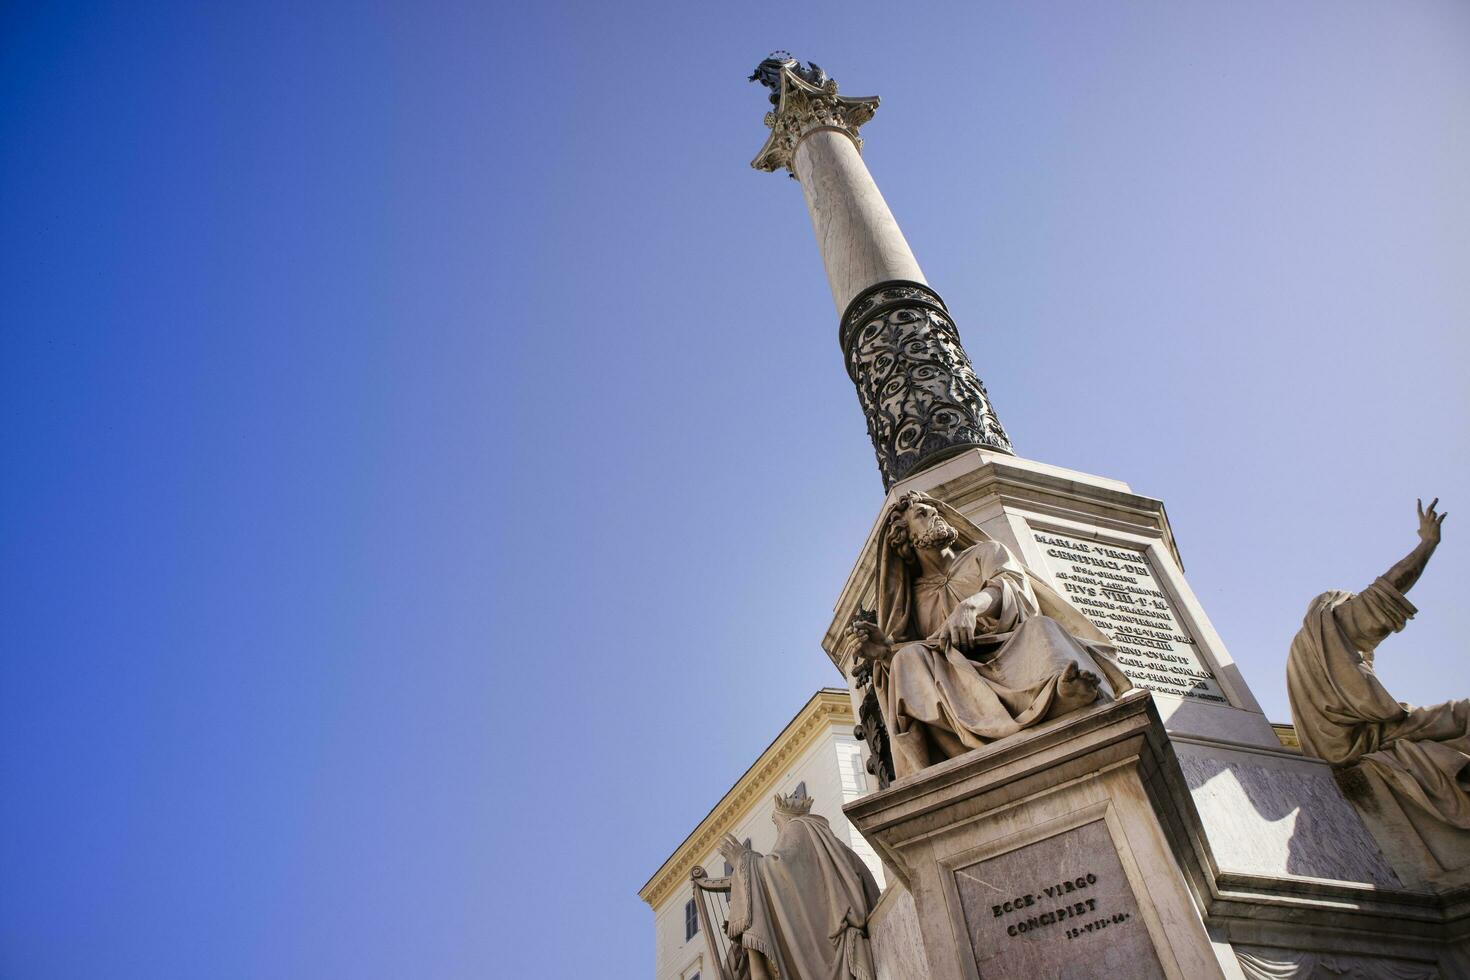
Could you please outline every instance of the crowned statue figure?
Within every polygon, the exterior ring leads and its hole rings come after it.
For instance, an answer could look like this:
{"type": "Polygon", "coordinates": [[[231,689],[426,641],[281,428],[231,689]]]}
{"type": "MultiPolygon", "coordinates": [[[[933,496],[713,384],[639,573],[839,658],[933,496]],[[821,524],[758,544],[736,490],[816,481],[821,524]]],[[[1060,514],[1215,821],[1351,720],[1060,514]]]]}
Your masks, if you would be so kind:
{"type": "Polygon", "coordinates": [[[1419,502],[1419,543],[1401,560],[1361,592],[1330,591],[1317,596],[1310,605],[1302,627],[1292,642],[1287,663],[1287,685],[1294,725],[1303,751],[1341,768],[1357,764],[1380,777],[1398,798],[1445,825],[1470,832],[1470,700],[1458,699],[1420,708],[1396,701],[1377,677],[1374,667],[1374,650],[1390,634],[1401,630],[1418,609],[1403,595],[1415,584],[1440,541],[1443,515],[1437,512],[1437,498],[1426,508],[1419,502]]]}
{"type": "Polygon", "coordinates": [[[877,883],[859,856],[833,833],[826,818],[810,814],[810,797],[776,795],[773,820],[779,830],[776,843],[768,854],[756,853],[727,833],[719,849],[733,868],[726,932],[732,941],[726,964],[729,975],[745,980],[876,980],[866,927],[869,915],[880,895],[877,883]]]}
{"type": "Polygon", "coordinates": [[[876,620],[859,615],[846,632],[857,657],[869,664],[890,741],[897,778],[1104,699],[1111,699],[1133,687],[1114,659],[1114,647],[1094,624],[1019,561],[1007,547],[984,533],[943,502],[917,491],[904,494],[890,504],[880,524],[876,620]]]}

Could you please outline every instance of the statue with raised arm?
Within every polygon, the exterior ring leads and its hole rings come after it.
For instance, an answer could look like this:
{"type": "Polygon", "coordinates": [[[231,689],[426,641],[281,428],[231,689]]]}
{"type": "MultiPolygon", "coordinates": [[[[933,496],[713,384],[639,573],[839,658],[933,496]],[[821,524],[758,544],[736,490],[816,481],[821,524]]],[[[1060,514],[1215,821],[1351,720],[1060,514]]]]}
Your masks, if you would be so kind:
{"type": "Polygon", "coordinates": [[[1133,687],[1113,658],[1114,648],[1096,626],[1023,565],[1007,547],[985,534],[944,503],[920,492],[909,492],[891,503],[880,525],[876,616],[859,615],[847,630],[858,661],[869,663],[890,741],[897,778],[1104,699],[1112,698],[1133,687]]]}
{"type": "Polygon", "coordinates": [[[826,818],[810,815],[810,797],[776,795],[773,819],[778,829],[778,839],[769,854],[756,853],[727,833],[718,848],[732,867],[730,901],[726,930],[732,942],[726,966],[730,975],[746,980],[876,980],[866,928],[868,917],[880,895],[874,878],[859,856],[833,833],[826,818]]]}
{"type": "Polygon", "coordinates": [[[1396,795],[1452,826],[1470,831],[1470,700],[1456,700],[1426,707],[1415,707],[1395,701],[1374,673],[1374,650],[1389,634],[1400,631],[1418,610],[1404,595],[1418,579],[1440,541],[1444,514],[1437,513],[1438,498],[1426,508],[1419,501],[1419,543],[1411,552],[1360,593],[1329,591],[1315,598],[1290,649],[1287,666],[1287,686],[1294,724],[1303,751],[1337,766],[1362,765],[1381,777],[1396,795]]]}

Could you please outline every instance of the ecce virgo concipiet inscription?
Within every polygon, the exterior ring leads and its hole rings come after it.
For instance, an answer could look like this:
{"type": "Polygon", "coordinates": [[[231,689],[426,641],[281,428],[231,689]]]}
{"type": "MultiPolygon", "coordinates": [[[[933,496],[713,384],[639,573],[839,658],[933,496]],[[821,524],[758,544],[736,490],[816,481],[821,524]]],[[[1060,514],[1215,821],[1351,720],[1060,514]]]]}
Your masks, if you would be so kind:
{"type": "Polygon", "coordinates": [[[1134,684],[1147,690],[1220,704],[1229,704],[1212,673],[1203,663],[1196,644],[1181,623],[1171,598],[1160,586],[1145,553],[1139,549],[1080,540],[1052,532],[1037,532],[1033,534],[1066,598],[1088,616],[1117,648],[1119,665],[1134,684]]]}
{"type": "MultiPolygon", "coordinates": [[[[1028,893],[992,906],[992,913],[995,918],[1009,917],[1005,933],[1011,938],[1069,920],[1085,919],[1098,911],[1097,898],[1082,896],[1083,890],[1098,883],[1098,876],[1090,871],[1073,879],[1042,886],[1041,893],[1028,893]],[[1048,908],[1058,900],[1069,903],[1048,908]],[[1075,892],[1077,901],[1071,902],[1075,892]]],[[[1064,931],[1069,941],[1087,933],[1127,921],[1131,913],[1124,911],[1100,916],[1079,925],[1072,925],[1064,931]]]]}
{"type": "Polygon", "coordinates": [[[956,870],[955,881],[977,964],[982,978],[1022,976],[1082,977],[1152,977],[1161,975],[1153,945],[1107,828],[1099,820],[956,870]]]}

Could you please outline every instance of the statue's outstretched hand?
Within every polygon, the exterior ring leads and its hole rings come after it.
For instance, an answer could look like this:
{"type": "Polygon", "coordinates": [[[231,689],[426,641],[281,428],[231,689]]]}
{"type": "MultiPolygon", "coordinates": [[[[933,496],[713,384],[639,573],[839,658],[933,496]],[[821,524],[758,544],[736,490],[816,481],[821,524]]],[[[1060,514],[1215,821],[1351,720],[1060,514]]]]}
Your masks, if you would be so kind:
{"type": "Polygon", "coordinates": [[[891,658],[893,650],[893,641],[878,628],[876,624],[861,618],[855,618],[846,631],[849,642],[855,644],[857,656],[863,659],[878,662],[886,662],[891,658]]]}
{"type": "Polygon", "coordinates": [[[1432,555],[1440,544],[1442,522],[1447,515],[1437,512],[1438,498],[1434,498],[1426,509],[1421,499],[1416,502],[1419,521],[1418,535],[1421,540],[1408,555],[1396,562],[1383,576],[1386,582],[1401,593],[1407,592],[1418,580],[1432,555]]]}
{"type": "Polygon", "coordinates": [[[1435,512],[1439,501],[1436,496],[1431,502],[1429,506],[1425,509],[1421,499],[1417,501],[1419,524],[1418,534],[1422,541],[1432,546],[1436,546],[1440,543],[1441,535],[1441,525],[1447,513],[1442,514],[1435,512]]]}
{"type": "Polygon", "coordinates": [[[737,865],[737,860],[747,849],[743,843],[727,832],[722,838],[718,846],[718,850],[727,862],[733,866],[737,865]]]}

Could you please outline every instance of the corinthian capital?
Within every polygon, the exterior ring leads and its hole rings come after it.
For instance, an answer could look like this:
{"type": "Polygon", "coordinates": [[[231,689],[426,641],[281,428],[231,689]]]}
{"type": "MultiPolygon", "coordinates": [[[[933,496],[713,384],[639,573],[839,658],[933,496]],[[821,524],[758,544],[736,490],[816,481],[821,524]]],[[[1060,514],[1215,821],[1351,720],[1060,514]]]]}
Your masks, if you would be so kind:
{"type": "Polygon", "coordinates": [[[860,150],[862,143],[857,130],[873,116],[879,104],[878,97],[849,98],[838,95],[838,84],[811,62],[804,68],[786,52],[775,52],[758,66],[749,80],[759,81],[772,91],[771,100],[776,109],[766,114],[764,121],[772,133],[751,164],[755,169],[772,172],[785,168],[795,176],[792,164],[797,145],[812,132],[830,130],[845,134],[860,150]]]}

